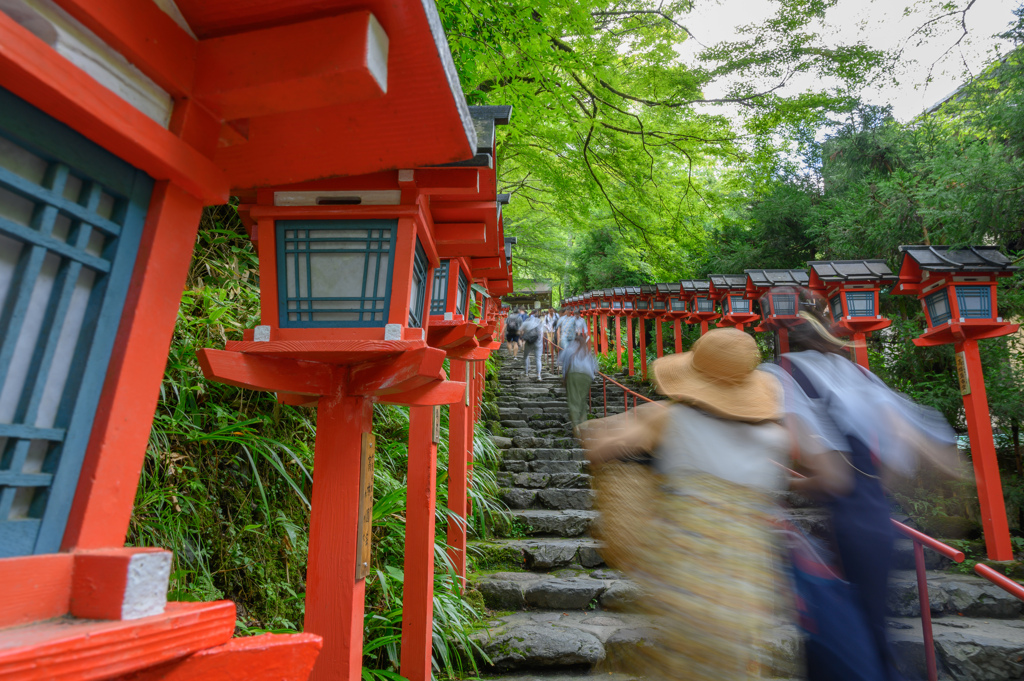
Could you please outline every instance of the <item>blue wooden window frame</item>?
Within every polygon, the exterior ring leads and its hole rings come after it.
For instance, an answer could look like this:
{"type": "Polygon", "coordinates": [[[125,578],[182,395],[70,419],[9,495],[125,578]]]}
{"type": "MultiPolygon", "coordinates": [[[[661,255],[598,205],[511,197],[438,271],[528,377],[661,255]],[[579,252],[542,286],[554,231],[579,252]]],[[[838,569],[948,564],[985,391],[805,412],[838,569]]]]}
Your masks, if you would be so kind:
{"type": "Polygon", "coordinates": [[[829,305],[833,322],[838,322],[842,317],[842,310],[841,297],[840,293],[837,293],[829,299],[829,305]]]}
{"type": "Polygon", "coordinates": [[[680,298],[671,298],[671,311],[686,311],[686,301],[680,298]]]}
{"type": "Polygon", "coordinates": [[[992,319],[991,287],[987,285],[983,286],[955,285],[960,318],[968,319],[992,319]]]}
{"type": "Polygon", "coordinates": [[[875,304],[875,291],[846,291],[846,299],[848,315],[852,317],[876,317],[875,304]]]}
{"type": "Polygon", "coordinates": [[[458,271],[458,287],[456,309],[457,314],[465,316],[466,312],[468,298],[469,284],[467,277],[460,267],[458,271]]]}
{"type": "Polygon", "coordinates": [[[771,295],[771,305],[773,315],[780,316],[796,316],[796,294],[775,293],[771,295]]]}
{"type": "Polygon", "coordinates": [[[603,309],[610,309],[611,305],[610,301],[601,301],[599,306],[603,309]]]}
{"type": "Polygon", "coordinates": [[[740,295],[730,295],[729,300],[730,314],[750,314],[750,301],[740,295]]]}
{"type": "Polygon", "coordinates": [[[952,312],[947,293],[946,288],[942,288],[924,297],[925,306],[928,312],[928,316],[932,327],[938,327],[952,320],[952,312]]]}
{"type": "Polygon", "coordinates": [[[442,260],[434,272],[433,285],[430,310],[431,315],[443,315],[446,311],[446,304],[450,264],[451,260],[442,260]]]}
{"type": "Polygon", "coordinates": [[[694,311],[696,312],[703,313],[714,312],[715,302],[707,297],[700,296],[694,299],[694,311]]]}
{"type": "Polygon", "coordinates": [[[636,304],[636,308],[639,310],[648,310],[649,308],[649,301],[637,301],[636,304]]]}
{"type": "Polygon", "coordinates": [[[667,306],[666,301],[662,300],[657,300],[659,301],[654,301],[653,305],[653,309],[661,311],[666,310],[667,306]]]}
{"type": "Polygon", "coordinates": [[[321,328],[382,327],[387,324],[392,284],[397,220],[278,220],[275,225],[277,252],[279,324],[281,328],[321,328]],[[317,296],[313,288],[311,261],[312,254],[363,254],[362,289],[349,296],[317,296]],[[354,320],[334,320],[316,319],[317,315],[339,313],[357,316],[354,320]],[[288,294],[288,259],[294,264],[293,273],[294,297],[288,294]],[[383,258],[387,259],[384,291],[381,290],[379,275],[379,269],[383,258]],[[325,232],[351,232],[352,236],[321,236],[325,232]]]}
{"type": "Polygon", "coordinates": [[[41,184],[0,166],[0,188],[34,205],[28,226],[0,216],[0,235],[22,244],[6,299],[0,301],[0,390],[8,383],[19,338],[27,331],[28,308],[47,261],[57,265],[12,422],[0,424],[0,558],[59,551],[61,545],[135,264],[153,186],[152,178],[0,87],[0,137],[45,161],[47,168],[41,184]],[[53,426],[37,427],[41,404],[62,341],[71,356],[67,377],[59,394],[53,426]],[[83,316],[76,336],[62,336],[72,311],[83,316]],[[43,454],[41,470],[25,472],[31,447],[43,454]],[[86,295],[83,308],[72,303],[78,283],[80,295],[86,295]],[[24,517],[11,518],[12,508],[27,507],[24,517]],[[68,226],[64,239],[55,229],[57,223],[68,226]],[[102,202],[112,207],[109,212],[99,209],[102,202]],[[13,506],[19,493],[23,502],[13,506]]]}
{"type": "Polygon", "coordinates": [[[423,324],[423,315],[427,288],[426,284],[429,266],[429,262],[420,242],[417,237],[413,261],[413,269],[410,296],[410,308],[408,322],[408,326],[414,328],[421,328],[423,324]]]}

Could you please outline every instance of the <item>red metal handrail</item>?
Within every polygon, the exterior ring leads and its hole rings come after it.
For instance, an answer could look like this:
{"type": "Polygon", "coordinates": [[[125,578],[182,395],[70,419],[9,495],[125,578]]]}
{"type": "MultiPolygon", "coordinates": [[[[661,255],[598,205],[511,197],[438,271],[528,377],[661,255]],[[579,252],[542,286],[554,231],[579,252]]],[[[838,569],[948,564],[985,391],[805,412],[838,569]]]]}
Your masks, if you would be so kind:
{"type": "Polygon", "coordinates": [[[985,564],[979,563],[974,566],[975,572],[1024,602],[1024,585],[1008,578],[985,564]]]}

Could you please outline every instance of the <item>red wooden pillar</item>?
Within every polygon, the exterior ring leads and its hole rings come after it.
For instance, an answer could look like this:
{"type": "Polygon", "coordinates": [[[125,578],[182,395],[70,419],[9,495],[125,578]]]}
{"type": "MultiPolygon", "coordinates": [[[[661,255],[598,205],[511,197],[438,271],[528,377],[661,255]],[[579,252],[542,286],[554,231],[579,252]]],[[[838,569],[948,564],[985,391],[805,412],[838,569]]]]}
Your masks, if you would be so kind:
{"type": "Polygon", "coordinates": [[[304,632],[322,635],[324,645],[310,678],[314,681],[357,681],[361,678],[365,579],[355,580],[359,550],[359,509],[362,437],[372,430],[372,406],[369,400],[361,396],[348,397],[339,390],[334,395],[321,397],[317,409],[317,434],[314,453],[314,477],[310,526],[304,632]]]}
{"type": "Polygon", "coordinates": [[[967,392],[963,398],[970,442],[971,456],[976,476],[986,547],[989,559],[1000,561],[1013,559],[1004,500],[992,432],[991,421],[977,340],[970,339],[955,343],[955,352],[961,353],[967,375],[967,392]]]}
{"type": "MultiPolygon", "coordinates": [[[[468,517],[467,508],[467,479],[469,451],[472,443],[470,431],[472,421],[468,405],[471,388],[470,374],[471,368],[466,361],[451,359],[450,364],[450,375],[455,380],[467,380],[467,399],[451,405],[449,415],[448,509],[464,520],[468,517]]],[[[447,530],[448,555],[456,573],[465,588],[467,534],[465,523],[461,524],[449,519],[447,530]]]]}
{"type": "Polygon", "coordinates": [[[608,319],[607,315],[603,314],[600,317],[601,330],[600,328],[601,350],[601,354],[607,355],[609,350],[608,343],[608,319]]]}
{"type": "Polygon", "coordinates": [[[655,317],[656,341],[656,356],[659,358],[664,356],[663,339],[663,321],[661,317],[655,317]]]}
{"type": "Polygon", "coordinates": [[[403,614],[400,665],[400,674],[410,681],[431,681],[431,666],[433,604],[437,445],[434,431],[435,406],[411,406],[410,412],[403,598],[403,614]]]}
{"type": "Polygon", "coordinates": [[[677,354],[682,352],[682,322],[679,318],[674,320],[675,351],[677,354]]]}
{"type": "MultiPolygon", "coordinates": [[[[777,329],[777,335],[780,355],[790,352],[788,333],[788,329],[785,327],[781,327],[777,329]]],[[[866,362],[861,365],[867,367],[866,362]]],[[[866,354],[865,359],[866,361],[866,354]]]]}
{"type": "Polygon", "coordinates": [[[703,336],[708,332],[709,328],[709,322],[701,320],[700,325],[700,335],[703,336]]]}
{"type": "Polygon", "coordinates": [[[622,331],[619,317],[614,315],[613,320],[615,328],[616,348],[616,361],[618,370],[621,371],[622,367],[622,331]]]}
{"type": "Polygon", "coordinates": [[[643,380],[647,379],[646,345],[647,345],[645,324],[643,319],[638,320],[639,326],[640,361],[641,363],[641,376],[643,380]]]}
{"type": "Polygon", "coordinates": [[[870,369],[869,362],[869,358],[866,345],[866,333],[860,332],[856,332],[851,336],[854,343],[854,358],[856,363],[866,369],[870,369]]]}
{"type": "Polygon", "coordinates": [[[634,360],[633,333],[632,317],[627,317],[626,322],[628,362],[628,376],[635,376],[634,360]]]}

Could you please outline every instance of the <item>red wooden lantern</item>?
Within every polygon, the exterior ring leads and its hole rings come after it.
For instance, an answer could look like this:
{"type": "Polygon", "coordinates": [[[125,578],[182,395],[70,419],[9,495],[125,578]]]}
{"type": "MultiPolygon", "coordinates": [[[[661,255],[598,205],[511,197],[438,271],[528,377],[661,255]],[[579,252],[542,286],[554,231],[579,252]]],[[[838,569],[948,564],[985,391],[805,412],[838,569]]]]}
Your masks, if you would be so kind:
{"type": "Polygon", "coordinates": [[[866,368],[870,368],[865,341],[869,333],[889,327],[892,321],[880,315],[879,296],[881,287],[892,284],[897,278],[883,260],[809,261],[810,273],[809,287],[825,296],[833,323],[832,332],[840,336],[851,337],[855,343],[854,350],[856,362],[866,368]]]}
{"type": "Polygon", "coordinates": [[[680,285],[680,296],[687,304],[689,313],[687,323],[700,323],[701,336],[707,332],[709,322],[718,320],[720,315],[716,308],[715,300],[710,293],[710,282],[706,280],[681,280],[680,285]]]}
{"type": "Polygon", "coordinates": [[[1009,560],[1013,558],[979,350],[977,340],[1012,334],[1019,329],[1019,325],[1007,322],[997,315],[997,278],[1009,276],[1018,269],[997,247],[979,246],[956,250],[943,246],[900,245],[903,257],[894,294],[917,295],[927,318],[927,330],[913,342],[919,346],[954,344],[959,382],[964,404],[988,556],[993,560],[1009,560]]]}
{"type": "MultiPolygon", "coordinates": [[[[442,366],[447,352],[427,346],[434,269],[440,265],[426,197],[417,185],[417,171],[402,171],[258,190],[256,204],[242,206],[239,211],[256,224],[254,235],[259,251],[261,291],[261,325],[246,334],[244,341],[227,343],[225,351],[205,349],[198,354],[206,377],[243,387],[276,391],[280,400],[294,404],[317,403],[316,477],[311,518],[306,630],[325,635],[325,652],[348,658],[350,639],[332,640],[327,634],[337,630],[340,616],[356,637],[362,628],[362,587],[368,568],[365,544],[369,521],[356,506],[342,503],[351,495],[360,499],[360,484],[372,485],[372,400],[410,405],[411,461],[419,456],[428,462],[436,460],[434,433],[435,406],[464,400],[466,383],[446,381],[442,366]]],[[[410,466],[410,487],[428,487],[432,465],[410,466]]],[[[425,611],[409,615],[410,623],[424,620],[425,611]]],[[[412,522],[422,514],[410,509],[412,522]]],[[[418,593],[412,582],[405,587],[418,593]]]]}
{"type": "Polygon", "coordinates": [[[757,320],[760,316],[752,311],[751,301],[746,294],[746,276],[742,275],[718,274],[713,274],[708,276],[710,281],[709,296],[721,306],[722,317],[717,326],[732,327],[743,330],[746,325],[757,320]]]}
{"type": "Polygon", "coordinates": [[[747,279],[746,290],[749,299],[758,301],[761,313],[761,324],[753,330],[758,331],[774,331],[778,337],[777,352],[784,353],[789,352],[788,332],[787,327],[799,323],[798,310],[799,294],[797,288],[807,286],[809,279],[807,270],[752,270],[745,270],[747,279]]]}
{"type": "Polygon", "coordinates": [[[607,355],[609,351],[608,322],[609,316],[613,314],[614,291],[611,287],[597,292],[597,309],[599,321],[599,331],[600,353],[607,355]]]}
{"type": "Polygon", "coordinates": [[[675,353],[682,353],[682,323],[690,317],[687,308],[687,302],[680,294],[680,284],[671,283],[669,284],[658,284],[660,292],[664,286],[666,298],[666,309],[665,318],[671,321],[673,325],[675,344],[675,353]]]}
{"type": "Polygon", "coordinates": [[[669,306],[669,302],[672,295],[673,284],[660,283],[655,285],[655,292],[651,299],[651,309],[655,320],[657,357],[662,357],[664,353],[663,323],[672,319],[670,315],[669,306]]]}

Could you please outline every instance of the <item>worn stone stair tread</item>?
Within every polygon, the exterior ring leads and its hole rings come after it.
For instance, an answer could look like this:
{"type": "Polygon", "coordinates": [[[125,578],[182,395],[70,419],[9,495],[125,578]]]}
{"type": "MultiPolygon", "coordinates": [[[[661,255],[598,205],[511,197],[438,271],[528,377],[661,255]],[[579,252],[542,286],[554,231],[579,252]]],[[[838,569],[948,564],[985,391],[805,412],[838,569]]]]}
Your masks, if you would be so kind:
{"type": "Polygon", "coordinates": [[[531,534],[541,534],[556,535],[564,537],[575,537],[587,533],[598,515],[598,511],[569,509],[556,510],[548,509],[516,509],[511,511],[512,515],[531,528],[531,534]]]}
{"type": "Polygon", "coordinates": [[[579,565],[585,567],[598,567],[604,564],[599,552],[600,544],[597,540],[587,537],[566,538],[555,537],[547,538],[508,539],[486,542],[471,542],[471,545],[482,544],[491,547],[499,547],[519,553],[527,569],[544,570],[579,565]]]}
{"type": "MultiPolygon", "coordinates": [[[[487,629],[473,636],[492,660],[494,668],[498,670],[590,666],[600,671],[622,671],[636,668],[636,654],[652,644],[653,634],[646,617],[627,613],[542,611],[515,613],[497,618],[488,623],[487,629]]],[[[769,646],[783,662],[791,662],[798,652],[798,639],[795,627],[781,623],[771,632],[769,646]]]]}
{"type": "MultiPolygon", "coordinates": [[[[927,572],[930,610],[936,623],[940,622],[942,617],[951,618],[951,621],[970,621],[974,618],[1018,620],[1022,628],[1020,638],[1024,649],[1024,602],[979,576],[963,574],[930,571],[927,572]]],[[[891,574],[887,606],[892,615],[911,617],[920,617],[920,602],[917,589],[916,573],[911,570],[894,570],[891,574]]]]}

